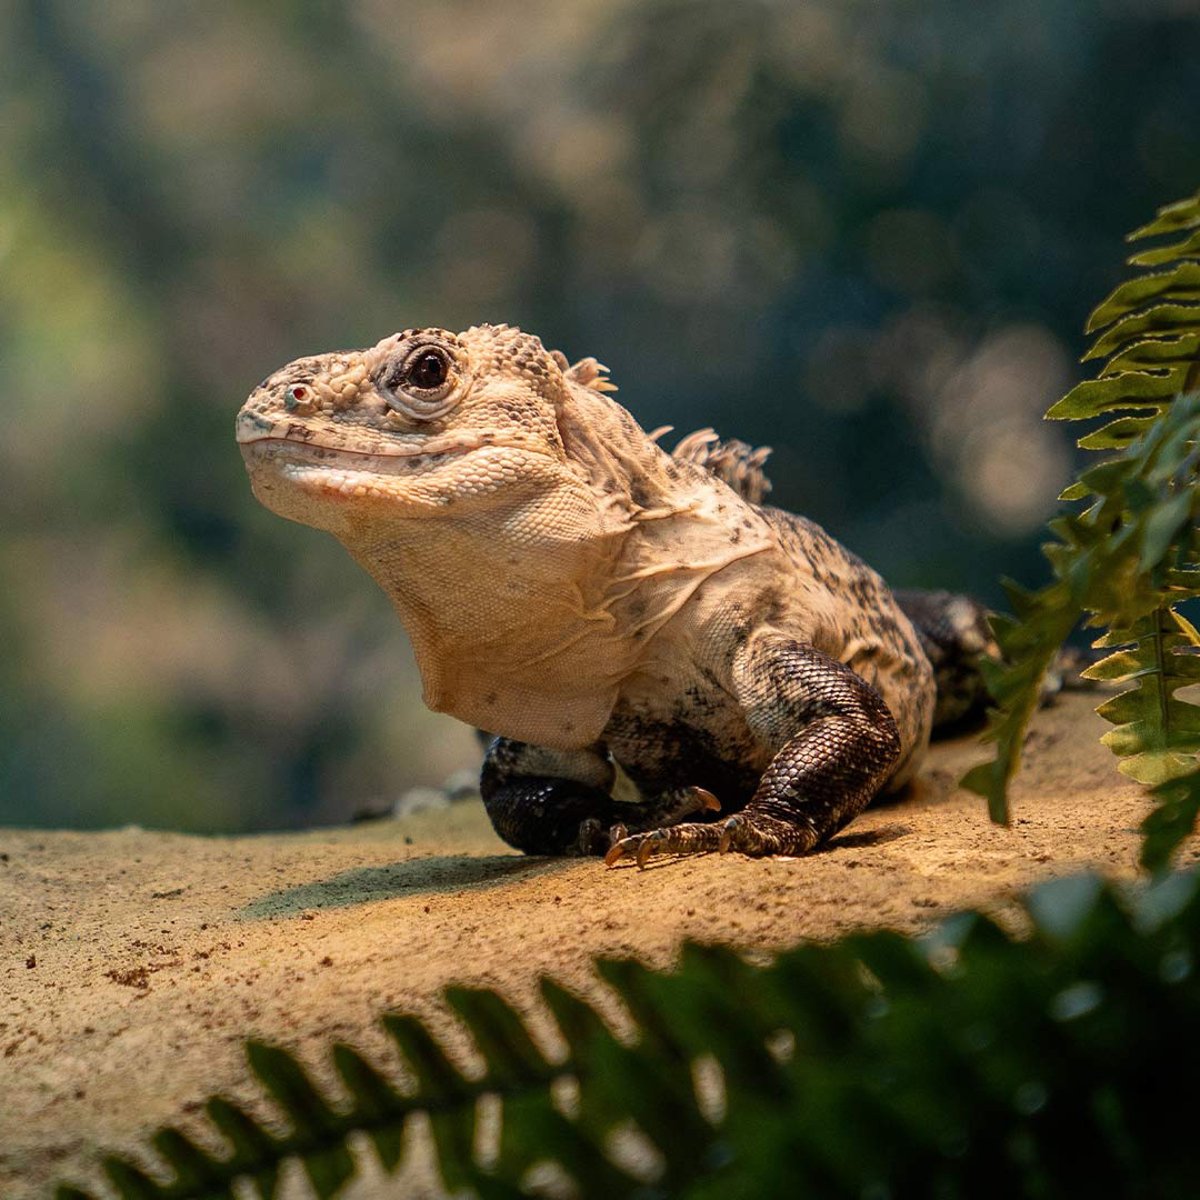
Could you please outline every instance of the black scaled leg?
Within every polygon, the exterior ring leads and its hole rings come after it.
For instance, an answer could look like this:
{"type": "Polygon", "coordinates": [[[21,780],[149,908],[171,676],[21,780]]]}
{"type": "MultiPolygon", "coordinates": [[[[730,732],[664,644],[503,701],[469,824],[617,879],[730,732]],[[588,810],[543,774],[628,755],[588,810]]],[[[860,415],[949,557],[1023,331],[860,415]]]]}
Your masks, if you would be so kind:
{"type": "Polygon", "coordinates": [[[481,793],[485,808],[498,835],[509,844],[529,854],[550,855],[600,853],[609,845],[606,834],[600,845],[600,831],[619,823],[618,806],[610,794],[616,771],[602,747],[570,751],[558,751],[501,737],[494,740],[486,753],[481,776],[481,793]]]}
{"type": "Polygon", "coordinates": [[[636,803],[615,801],[610,794],[616,771],[602,745],[574,751],[559,751],[498,737],[488,749],[481,777],[481,795],[496,832],[509,844],[529,854],[558,855],[602,855],[631,829],[651,829],[679,822],[701,811],[720,808],[716,798],[700,787],[683,787],[636,803]]]}
{"type": "Polygon", "coordinates": [[[751,800],[741,812],[710,824],[688,823],[632,835],[616,843],[605,858],[610,864],[631,856],[642,866],[653,853],[689,853],[736,850],[749,855],[806,854],[863,810],[889,776],[902,748],[897,727],[882,698],[865,680],[818,650],[769,633],[750,640],[739,652],[733,666],[733,684],[752,730],[774,754],[751,800]]]}

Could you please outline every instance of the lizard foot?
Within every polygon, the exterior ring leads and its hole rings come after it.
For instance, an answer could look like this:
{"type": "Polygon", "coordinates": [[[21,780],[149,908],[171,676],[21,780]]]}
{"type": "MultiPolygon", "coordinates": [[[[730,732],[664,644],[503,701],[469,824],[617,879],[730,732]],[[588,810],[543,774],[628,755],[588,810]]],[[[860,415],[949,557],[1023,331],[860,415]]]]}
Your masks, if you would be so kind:
{"type": "MultiPolygon", "coordinates": [[[[648,820],[644,818],[639,827],[634,825],[638,834],[648,834],[662,828],[682,822],[688,817],[708,811],[717,812],[721,807],[719,800],[709,791],[697,786],[690,786],[669,794],[653,809],[648,820]]],[[[629,826],[621,821],[606,827],[601,820],[590,816],[580,823],[576,842],[567,853],[576,856],[606,855],[613,846],[629,837],[629,826]]],[[[636,815],[636,808],[630,805],[631,815],[636,815]]]]}
{"type": "Polygon", "coordinates": [[[606,854],[612,846],[629,835],[626,824],[618,823],[606,826],[598,818],[588,818],[580,823],[576,844],[567,851],[570,856],[597,856],[606,854]]]}
{"type": "Polygon", "coordinates": [[[631,835],[616,841],[605,855],[605,865],[612,866],[625,858],[634,858],[639,868],[644,868],[653,855],[662,853],[676,855],[736,851],[749,856],[792,855],[807,853],[817,842],[811,829],[762,815],[744,812],[710,824],[688,823],[631,835]]]}

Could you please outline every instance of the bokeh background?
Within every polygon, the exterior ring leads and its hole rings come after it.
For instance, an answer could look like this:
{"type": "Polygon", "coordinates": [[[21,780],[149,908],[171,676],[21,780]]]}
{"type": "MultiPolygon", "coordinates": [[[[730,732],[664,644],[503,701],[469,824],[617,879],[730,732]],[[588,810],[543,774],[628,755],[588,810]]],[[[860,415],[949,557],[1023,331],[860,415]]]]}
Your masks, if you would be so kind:
{"type": "Polygon", "coordinates": [[[1072,464],[1066,435],[1039,415],[1076,377],[1085,313],[1121,276],[1122,234],[1200,181],[1200,13],[1187,0],[779,0],[402,0],[169,3],[158,0],[9,0],[0,22],[0,823],[86,826],[133,823],[201,830],[253,829],[339,820],[475,760],[470,731],[424,710],[404,634],[381,596],[332,540],[269,515],[252,501],[232,435],[232,415],[254,382],[298,354],[364,344],[405,325],[508,321],[540,333],[547,345],[605,361],[644,425],[707,426],[773,447],[774,501],[811,515],[900,584],[959,587],[996,602],[1000,574],[1038,581],[1037,535],[1072,464]]]}

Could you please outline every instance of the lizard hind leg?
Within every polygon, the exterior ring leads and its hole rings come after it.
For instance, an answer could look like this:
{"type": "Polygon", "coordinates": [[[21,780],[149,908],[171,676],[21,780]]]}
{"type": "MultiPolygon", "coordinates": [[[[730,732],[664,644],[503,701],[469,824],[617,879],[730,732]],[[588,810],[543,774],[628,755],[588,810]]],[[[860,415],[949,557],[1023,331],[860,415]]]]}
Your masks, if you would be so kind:
{"type": "Polygon", "coordinates": [[[968,596],[942,591],[898,590],[893,593],[900,608],[913,624],[935,676],[936,696],[933,723],[935,734],[981,719],[989,700],[980,665],[981,659],[999,660],[1000,652],[991,631],[984,606],[968,596]]]}
{"type": "MultiPolygon", "coordinates": [[[[900,590],[893,592],[899,606],[912,623],[935,673],[936,697],[933,725],[935,735],[948,736],[982,723],[987,706],[993,702],[987,690],[980,666],[982,659],[1001,660],[1001,653],[988,622],[988,609],[968,596],[941,591],[900,590]]],[[[1051,704],[1060,691],[1091,690],[1096,684],[1082,675],[1102,655],[1066,645],[1057,653],[1042,683],[1041,705],[1051,704]]]]}

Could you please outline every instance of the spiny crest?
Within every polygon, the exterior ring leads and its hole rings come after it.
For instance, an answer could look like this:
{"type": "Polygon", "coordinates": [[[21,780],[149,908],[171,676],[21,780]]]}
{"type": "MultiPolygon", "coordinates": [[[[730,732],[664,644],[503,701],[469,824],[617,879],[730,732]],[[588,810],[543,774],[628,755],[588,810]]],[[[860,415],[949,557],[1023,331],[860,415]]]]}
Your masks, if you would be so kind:
{"type": "Polygon", "coordinates": [[[566,377],[576,383],[602,393],[614,392],[618,390],[617,385],[608,378],[609,368],[590,356],[579,360],[572,365],[566,366],[565,356],[560,356],[566,377]]]}
{"type": "Polygon", "coordinates": [[[728,485],[742,498],[755,505],[761,504],[772,485],[764,470],[765,462],[772,452],[772,447],[755,448],[737,438],[722,442],[713,429],[705,428],[689,434],[678,443],[671,454],[676,460],[690,462],[707,470],[728,485]]]}

